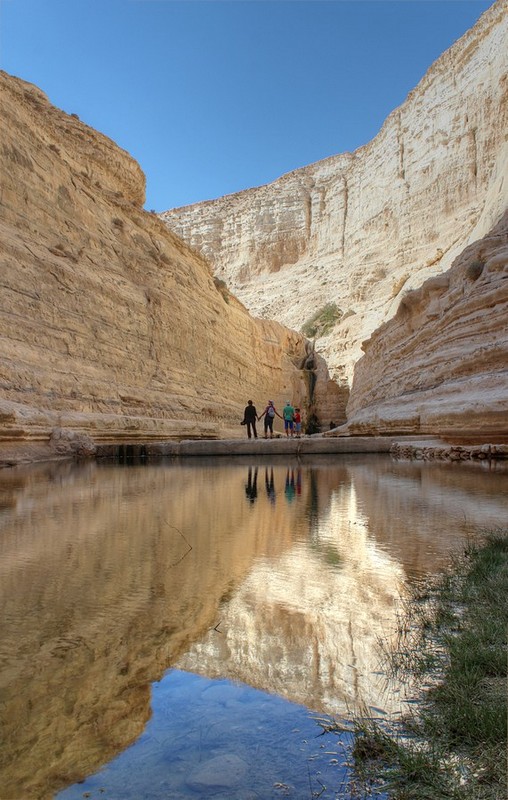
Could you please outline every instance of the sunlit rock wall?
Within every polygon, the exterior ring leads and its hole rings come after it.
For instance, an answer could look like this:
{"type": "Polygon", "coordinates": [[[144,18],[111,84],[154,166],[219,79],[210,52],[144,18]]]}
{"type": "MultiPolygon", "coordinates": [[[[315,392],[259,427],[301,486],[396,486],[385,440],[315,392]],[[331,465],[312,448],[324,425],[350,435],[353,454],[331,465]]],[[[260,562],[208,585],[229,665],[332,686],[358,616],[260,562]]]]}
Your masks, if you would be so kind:
{"type": "Polygon", "coordinates": [[[403,296],[423,283],[428,277],[445,271],[465,246],[486,234],[499,219],[508,201],[506,130],[508,126],[508,3],[503,0],[494,4],[465,35],[436,61],[404,103],[389,116],[378,135],[368,144],[351,153],[334,156],[284,176],[274,183],[214,200],[162,213],[162,217],[169,227],[212,261],[215,271],[254,313],[278,320],[297,329],[327,303],[335,302],[343,315],[332,331],[318,341],[318,347],[326,356],[333,378],[351,383],[355,361],[361,356],[361,343],[384,321],[394,314],[403,296]]]}
{"type": "Polygon", "coordinates": [[[406,295],[394,318],[378,329],[364,345],[365,355],[357,362],[348,409],[347,430],[351,433],[437,433],[495,440],[508,438],[508,211],[498,225],[485,237],[469,247],[459,256],[449,271],[424,283],[422,287],[406,295]]]}
{"type": "MultiPolygon", "coordinates": [[[[33,445],[56,437],[61,429],[71,429],[98,441],[132,441],[187,436],[245,435],[239,424],[247,398],[262,407],[268,397],[283,404],[288,397],[305,407],[308,390],[300,369],[309,347],[303,337],[275,322],[256,321],[225,288],[215,283],[207,263],[188,248],[156,216],[143,211],[144,177],[137,163],[109,139],[51,105],[36,87],[0,72],[1,118],[1,150],[0,264],[2,275],[0,314],[0,446],[13,441],[33,445]]],[[[333,408],[338,391],[321,364],[318,379],[320,397],[333,408]]]]}

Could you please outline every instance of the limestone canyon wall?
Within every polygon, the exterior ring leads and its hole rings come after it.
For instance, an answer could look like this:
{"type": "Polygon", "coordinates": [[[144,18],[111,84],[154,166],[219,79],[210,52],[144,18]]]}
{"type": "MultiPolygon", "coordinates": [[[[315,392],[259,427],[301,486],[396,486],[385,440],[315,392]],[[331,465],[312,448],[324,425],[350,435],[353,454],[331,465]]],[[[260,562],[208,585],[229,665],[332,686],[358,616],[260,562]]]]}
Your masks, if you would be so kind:
{"type": "Polygon", "coordinates": [[[446,271],[465,246],[487,234],[500,217],[508,202],[508,144],[506,136],[508,125],[508,3],[503,0],[494,4],[469,31],[435,62],[404,103],[389,116],[376,138],[354,152],[334,156],[283,176],[274,183],[203,203],[166,212],[161,215],[168,226],[213,263],[214,270],[255,314],[275,319],[297,329],[330,301],[336,303],[342,315],[331,331],[318,341],[318,350],[325,354],[333,378],[350,385],[355,363],[361,355],[361,343],[382,323],[394,315],[403,297],[432,276],[446,271]]]}
{"type": "Polygon", "coordinates": [[[481,437],[493,441],[508,441],[508,211],[486,237],[471,245],[458,257],[450,270],[425,282],[423,286],[406,295],[395,316],[376,331],[364,345],[365,354],[357,363],[348,409],[347,432],[352,433],[438,433],[445,436],[481,437]]]}
{"type": "MultiPolygon", "coordinates": [[[[139,165],[109,139],[51,105],[40,89],[0,72],[1,116],[1,158],[0,257],[2,276],[0,319],[0,450],[15,442],[33,448],[50,441],[65,449],[64,429],[100,441],[134,441],[192,436],[242,435],[239,421],[249,396],[260,406],[270,397],[282,404],[289,397],[303,404],[308,392],[300,367],[310,346],[303,337],[275,322],[254,320],[243,306],[213,278],[208,264],[185,245],[155,215],[142,211],[146,184],[139,165]]],[[[318,396],[333,409],[339,390],[329,379],[322,361],[318,365],[318,396]]]]}

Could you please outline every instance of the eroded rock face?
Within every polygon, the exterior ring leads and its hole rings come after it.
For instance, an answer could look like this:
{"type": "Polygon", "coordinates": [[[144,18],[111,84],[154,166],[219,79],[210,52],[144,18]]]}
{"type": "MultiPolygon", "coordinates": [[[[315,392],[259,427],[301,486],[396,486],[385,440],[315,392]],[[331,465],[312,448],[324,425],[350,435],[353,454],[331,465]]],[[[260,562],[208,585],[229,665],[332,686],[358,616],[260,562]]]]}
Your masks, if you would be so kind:
{"type": "Polygon", "coordinates": [[[365,356],[357,363],[348,409],[347,432],[352,433],[437,433],[447,436],[461,436],[478,441],[506,441],[508,431],[508,211],[490,234],[464,251],[448,272],[425,282],[421,288],[406,295],[395,317],[377,330],[364,346],[365,356]]]}
{"type": "Polygon", "coordinates": [[[393,316],[405,294],[420,286],[428,277],[444,272],[467,245],[488,233],[508,204],[508,183],[503,179],[508,169],[508,95],[507,58],[508,4],[503,0],[494,4],[469,31],[431,67],[404,104],[390,115],[374,141],[352,153],[338,155],[293,172],[266,186],[161,214],[166,224],[198,251],[211,260],[215,271],[254,313],[280,321],[296,329],[331,301],[335,302],[343,315],[330,332],[318,341],[318,349],[326,356],[333,378],[351,384],[355,362],[361,355],[361,343],[383,322],[393,316]]]}
{"type": "MultiPolygon", "coordinates": [[[[53,441],[52,455],[62,455],[62,430],[74,430],[73,440],[82,435],[96,442],[161,440],[173,437],[245,435],[239,424],[248,397],[262,408],[268,397],[283,405],[287,397],[305,407],[309,392],[300,368],[307,357],[308,344],[302,336],[274,322],[254,320],[239,301],[213,279],[209,266],[173,234],[156,216],[140,210],[144,197],[144,177],[137,163],[109,139],[52,106],[38,88],[0,72],[0,88],[2,107],[0,162],[1,175],[0,250],[2,277],[0,328],[3,343],[0,364],[0,451],[12,442],[32,444],[26,458],[32,458],[39,443],[53,441]]],[[[344,401],[320,360],[317,394],[344,418],[344,401]],[[338,412],[334,398],[341,399],[338,412]]]]}

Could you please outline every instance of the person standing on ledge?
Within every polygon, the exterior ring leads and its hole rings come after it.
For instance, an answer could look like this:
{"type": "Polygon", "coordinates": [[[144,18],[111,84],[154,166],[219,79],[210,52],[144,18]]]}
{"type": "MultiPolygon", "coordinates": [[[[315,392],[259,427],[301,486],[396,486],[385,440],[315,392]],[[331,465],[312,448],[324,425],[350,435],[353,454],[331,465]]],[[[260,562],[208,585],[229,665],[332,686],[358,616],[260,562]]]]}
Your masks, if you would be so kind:
{"type": "Polygon", "coordinates": [[[293,437],[294,423],[294,416],[295,410],[288,399],[283,410],[283,415],[285,432],[287,437],[293,437]]]}
{"type": "Polygon", "coordinates": [[[295,411],[293,419],[294,423],[295,434],[296,438],[301,438],[302,423],[300,409],[297,407],[295,407],[295,411]]]}
{"type": "Polygon", "coordinates": [[[248,403],[244,411],[244,419],[243,421],[247,428],[248,438],[251,438],[251,429],[255,439],[257,436],[256,424],[257,416],[257,412],[252,400],[248,400],[248,403]]]}
{"type": "Polygon", "coordinates": [[[264,416],[264,439],[268,438],[268,431],[270,431],[270,438],[273,438],[273,426],[274,418],[276,415],[283,420],[283,418],[276,410],[272,400],[269,400],[267,405],[264,411],[258,418],[259,421],[264,416]]]}

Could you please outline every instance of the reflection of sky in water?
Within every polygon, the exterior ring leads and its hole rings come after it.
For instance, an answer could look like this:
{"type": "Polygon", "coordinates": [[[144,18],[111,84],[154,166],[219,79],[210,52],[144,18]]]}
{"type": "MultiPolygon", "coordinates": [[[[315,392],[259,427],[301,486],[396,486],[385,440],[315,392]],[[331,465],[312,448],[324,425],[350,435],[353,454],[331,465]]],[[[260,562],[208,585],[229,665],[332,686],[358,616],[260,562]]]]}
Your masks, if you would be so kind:
{"type": "Polygon", "coordinates": [[[385,677],[379,672],[378,639],[394,632],[398,597],[408,578],[424,576],[444,566],[465,537],[488,525],[505,523],[508,516],[507,476],[464,465],[396,463],[387,457],[354,457],[304,462],[204,459],[127,467],[88,464],[45,465],[0,473],[0,671],[1,700],[0,788],[8,798],[53,797],[53,792],[109,765],[97,777],[64,792],[65,797],[80,797],[89,790],[106,799],[215,797],[219,800],[248,800],[283,796],[285,783],[299,800],[309,797],[308,766],[315,763],[316,791],[319,764],[324,783],[336,790],[345,779],[340,766],[313,757],[339,744],[314,739],[315,724],[304,707],[320,714],[347,715],[357,702],[390,714],[401,705],[398,689],[388,695],[385,677]],[[209,760],[216,773],[245,776],[235,787],[206,794],[194,772],[209,760]],[[153,713],[148,725],[150,686],[158,680],[153,689],[153,713]],[[254,790],[264,770],[271,781],[254,790]]]}
{"type": "Polygon", "coordinates": [[[152,716],[140,739],[96,775],[59,793],[58,800],[82,800],[84,793],[89,793],[91,800],[137,800],[149,798],[215,798],[219,800],[267,800],[271,798],[289,798],[300,800],[319,796],[324,800],[351,796],[348,786],[351,777],[345,762],[352,734],[323,733],[323,729],[305,708],[241,684],[205,679],[189,673],[171,670],[152,689],[152,716]]]}

